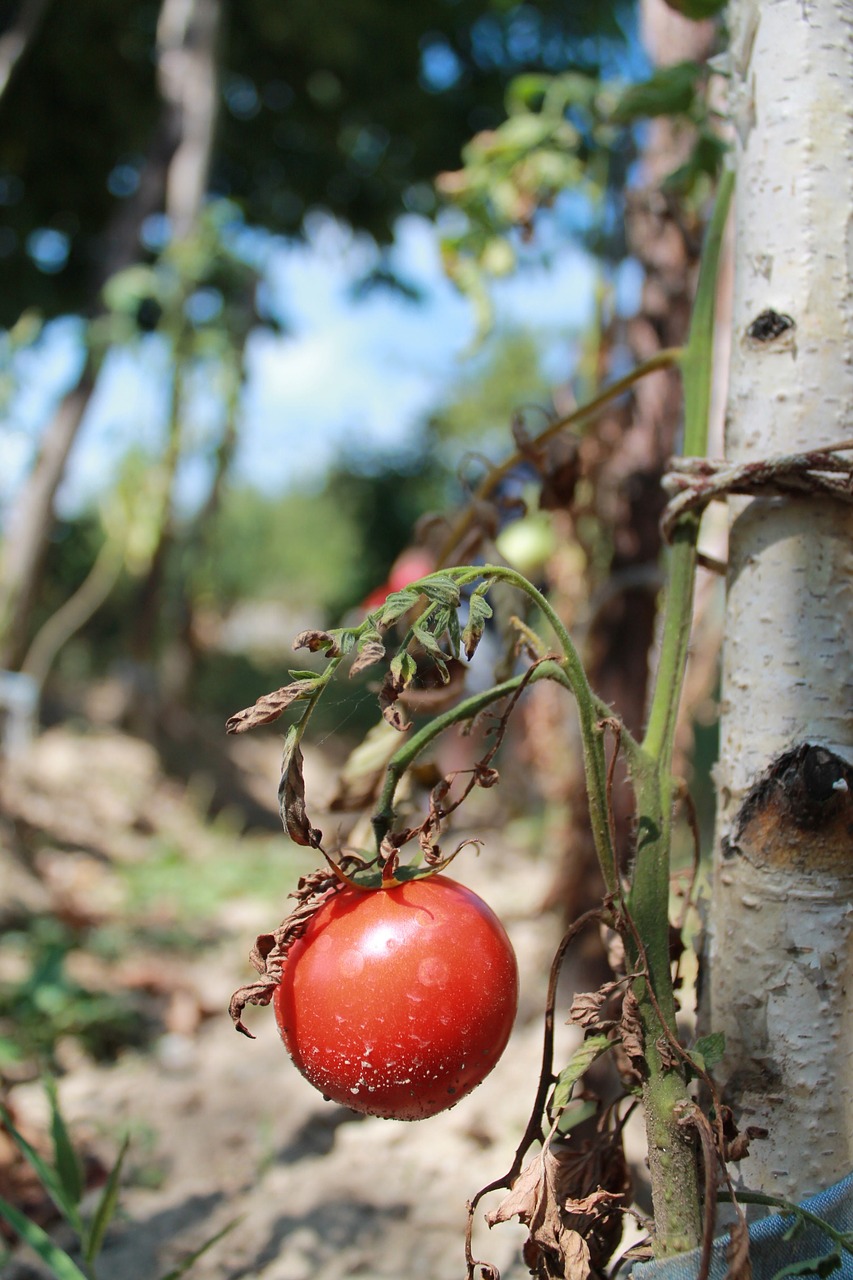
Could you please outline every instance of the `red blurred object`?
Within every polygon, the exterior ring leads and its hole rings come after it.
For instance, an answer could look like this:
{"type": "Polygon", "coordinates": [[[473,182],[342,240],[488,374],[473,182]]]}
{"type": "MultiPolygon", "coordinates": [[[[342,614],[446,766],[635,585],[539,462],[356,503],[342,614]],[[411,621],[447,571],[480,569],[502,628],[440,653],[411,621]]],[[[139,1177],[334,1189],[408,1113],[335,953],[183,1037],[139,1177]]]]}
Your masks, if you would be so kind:
{"type": "Polygon", "coordinates": [[[389,594],[403,590],[413,582],[433,572],[434,562],[430,553],[424,548],[412,547],[405,550],[399,555],[392,565],[385,583],[372,589],[359,607],[364,613],[369,613],[377,609],[382,605],[389,594]]]}

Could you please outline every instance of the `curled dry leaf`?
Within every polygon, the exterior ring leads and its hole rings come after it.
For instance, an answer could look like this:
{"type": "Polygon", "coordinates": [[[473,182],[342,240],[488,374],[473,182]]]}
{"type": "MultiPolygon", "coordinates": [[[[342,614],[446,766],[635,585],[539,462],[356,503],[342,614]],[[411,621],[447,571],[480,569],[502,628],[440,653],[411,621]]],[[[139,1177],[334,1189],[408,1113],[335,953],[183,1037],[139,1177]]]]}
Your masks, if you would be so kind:
{"type": "Polygon", "coordinates": [[[570,1008],[569,1022],[588,1030],[599,1032],[605,1032],[617,1025],[615,1020],[602,1018],[602,1008],[606,1001],[625,984],[618,980],[605,982],[599,989],[593,992],[576,993],[570,1008]]]}
{"type": "Polygon", "coordinates": [[[261,696],[254,705],[241,711],[230,717],[226,724],[226,732],[233,734],[245,731],[277,720],[287,708],[294,703],[309,698],[316,688],[316,678],[293,680],[290,684],[270,693],[261,696]]]}
{"type": "Polygon", "coordinates": [[[730,1232],[730,1237],[726,1252],[726,1260],[728,1265],[727,1280],[752,1280],[752,1267],[749,1252],[749,1237],[747,1224],[745,1219],[741,1218],[732,1225],[730,1232]]]}
{"type": "Polygon", "coordinates": [[[362,645],[358,654],[351,666],[349,674],[351,678],[362,671],[379,662],[385,657],[385,648],[381,639],[370,639],[362,645]]]}
{"type": "Polygon", "coordinates": [[[582,1235],[568,1226],[565,1203],[561,1195],[561,1176],[560,1159],[549,1147],[530,1161],[522,1170],[509,1193],[494,1212],[487,1215],[489,1227],[517,1216],[530,1232],[524,1250],[524,1257],[533,1274],[544,1280],[563,1278],[567,1280],[586,1280],[591,1274],[589,1249],[582,1235]]]}
{"type": "Polygon", "coordinates": [[[290,946],[304,931],[311,918],[329,897],[343,888],[345,883],[325,866],[300,879],[296,890],[290,896],[296,899],[298,904],[273,933],[258,935],[249,960],[260,976],[254,981],[238,989],[231,998],[229,1009],[236,1030],[250,1038],[256,1038],[242,1021],[242,1016],[248,1004],[264,1006],[269,1004],[281,979],[283,965],[290,946]]]}
{"type": "Polygon", "coordinates": [[[326,651],[329,657],[340,656],[340,650],[337,637],[331,632],[320,630],[306,630],[299,633],[292,642],[292,647],[294,651],[304,648],[312,652],[326,651]]]}
{"type": "Polygon", "coordinates": [[[295,726],[286,735],[283,753],[281,778],[279,786],[279,802],[281,818],[288,836],[299,845],[319,848],[323,833],[312,827],[308,819],[305,804],[305,789],[303,773],[303,758],[295,726]]]}
{"type": "Polygon", "coordinates": [[[474,780],[477,786],[483,789],[489,789],[499,783],[500,779],[499,771],[493,767],[486,765],[481,762],[476,762],[474,768],[474,780]]]}
{"type": "Polygon", "coordinates": [[[645,1077],[646,1072],[643,1029],[637,1000],[633,992],[629,989],[625,994],[623,1002],[620,1030],[622,1047],[634,1068],[645,1077]]]}
{"type": "Polygon", "coordinates": [[[405,719],[398,702],[405,685],[391,670],[386,675],[379,692],[379,702],[383,717],[394,728],[401,732],[405,732],[411,728],[411,722],[405,719]]]}

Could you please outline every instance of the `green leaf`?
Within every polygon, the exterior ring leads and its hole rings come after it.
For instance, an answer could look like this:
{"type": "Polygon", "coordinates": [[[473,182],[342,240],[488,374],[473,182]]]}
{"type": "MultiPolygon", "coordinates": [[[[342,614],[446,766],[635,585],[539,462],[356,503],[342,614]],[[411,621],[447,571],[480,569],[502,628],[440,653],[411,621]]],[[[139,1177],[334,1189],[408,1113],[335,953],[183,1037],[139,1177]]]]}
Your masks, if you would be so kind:
{"type": "Polygon", "coordinates": [[[122,312],[134,312],[143,298],[150,297],[156,298],[159,292],[159,278],[152,266],[134,265],[116,273],[108,279],[103,290],[104,301],[110,310],[122,312]]]}
{"type": "Polygon", "coordinates": [[[389,627],[412,609],[418,602],[421,594],[419,590],[408,588],[402,591],[391,593],[379,610],[375,611],[371,616],[378,619],[379,626],[389,627]]]}
{"type": "Polygon", "coordinates": [[[582,1123],[596,1115],[598,1104],[592,1100],[582,1102],[577,1101],[564,1110],[557,1125],[559,1134],[566,1134],[582,1123]]]}
{"type": "Polygon", "coordinates": [[[413,634],[424,650],[432,659],[444,683],[449,682],[449,675],[445,660],[446,656],[441,648],[439,643],[433,634],[423,625],[417,622],[413,625],[413,634]]]}
{"type": "Polygon", "coordinates": [[[468,622],[462,632],[461,639],[466,655],[469,660],[473,657],[484,631],[486,621],[493,616],[493,609],[479,589],[470,597],[468,622]]]}
{"type": "Polygon", "coordinates": [[[543,97],[553,83],[554,77],[543,73],[524,73],[514,78],[510,83],[506,92],[505,101],[508,114],[515,114],[533,109],[540,104],[543,97]]]}
{"type": "Polygon", "coordinates": [[[395,655],[390,664],[390,674],[396,685],[402,689],[408,687],[417,674],[417,664],[414,658],[408,651],[405,650],[395,655]]]}
{"type": "Polygon", "coordinates": [[[460,655],[461,641],[461,633],[458,615],[456,609],[450,610],[447,622],[447,632],[451,652],[454,658],[458,659],[460,655]]]}
{"type": "Polygon", "coordinates": [[[616,102],[610,118],[613,122],[626,124],[638,119],[667,115],[689,114],[695,100],[697,82],[702,70],[699,64],[687,61],[658,69],[648,80],[628,87],[616,102]]]}
{"type": "Polygon", "coordinates": [[[17,1208],[0,1197],[0,1214],[18,1235],[42,1260],[48,1267],[56,1280],[91,1280],[77,1266],[68,1254],[54,1243],[43,1229],[32,1222],[17,1208]]]}
{"type": "Polygon", "coordinates": [[[703,1068],[707,1071],[711,1070],[722,1061],[725,1050],[725,1035],[720,1032],[715,1032],[698,1039],[690,1051],[691,1057],[697,1059],[701,1058],[703,1068]]]}
{"type": "Polygon", "coordinates": [[[82,1223],[76,1203],[68,1197],[57,1173],[17,1130],[5,1108],[0,1108],[0,1116],[7,1131],[36,1174],[40,1182],[60,1213],[79,1234],[82,1232],[82,1223]]]}
{"type": "Polygon", "coordinates": [[[826,1254],[792,1263],[782,1268],[773,1275],[772,1280],[783,1280],[790,1276],[817,1276],[823,1280],[839,1269],[842,1264],[842,1258],[840,1250],[836,1249],[826,1254]]]}
{"type": "Polygon", "coordinates": [[[68,1201],[74,1205],[78,1205],[82,1197],[84,1188],[83,1170],[60,1109],[56,1085],[52,1079],[47,1079],[44,1084],[51,1108],[51,1132],[54,1150],[55,1169],[64,1194],[68,1201]]]}
{"type": "Polygon", "coordinates": [[[181,1262],[178,1267],[169,1272],[162,1280],[180,1280],[201,1256],[239,1225],[241,1219],[237,1218],[228,1224],[200,1247],[181,1262]]]}
{"type": "Polygon", "coordinates": [[[92,1219],[89,1225],[84,1244],[84,1250],[87,1263],[92,1265],[100,1252],[104,1236],[117,1208],[122,1167],[130,1142],[129,1134],[123,1142],[117,1158],[112,1168],[92,1219]]]}
{"type": "Polygon", "coordinates": [[[561,1072],[557,1080],[551,1102],[552,1111],[562,1110],[569,1102],[574,1086],[595,1060],[613,1047],[613,1042],[605,1035],[594,1035],[585,1040],[572,1055],[567,1065],[561,1072]]]}
{"type": "Polygon", "coordinates": [[[413,585],[410,589],[416,589],[429,599],[445,606],[456,607],[460,601],[460,590],[455,580],[448,575],[441,575],[435,574],[413,585]]]}
{"type": "Polygon", "coordinates": [[[413,626],[413,634],[426,653],[434,657],[444,657],[443,652],[435,635],[420,621],[416,621],[413,626]]]}

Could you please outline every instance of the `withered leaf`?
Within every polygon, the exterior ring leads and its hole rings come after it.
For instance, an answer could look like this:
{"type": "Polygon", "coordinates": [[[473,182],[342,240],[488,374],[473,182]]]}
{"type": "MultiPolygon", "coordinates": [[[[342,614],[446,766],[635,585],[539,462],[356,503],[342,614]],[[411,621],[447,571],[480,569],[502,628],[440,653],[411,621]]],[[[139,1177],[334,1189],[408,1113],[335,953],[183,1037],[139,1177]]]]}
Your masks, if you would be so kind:
{"type": "Polygon", "coordinates": [[[318,848],[323,834],[311,826],[306,813],[303,768],[303,758],[295,725],[289,731],[285,739],[282,761],[282,772],[279,787],[279,803],[282,820],[288,836],[298,845],[318,848]]]}
{"type": "Polygon", "coordinates": [[[629,989],[626,993],[623,1002],[620,1030],[622,1042],[622,1048],[629,1058],[633,1066],[641,1071],[645,1071],[645,1056],[644,1037],[638,1002],[633,992],[629,989]]]}
{"type": "Polygon", "coordinates": [[[493,611],[491,606],[479,589],[472,594],[469,603],[468,619],[461,635],[461,641],[469,662],[476,651],[485,629],[485,625],[488,619],[492,617],[493,611]]]}
{"type": "Polygon", "coordinates": [[[623,1195],[600,1188],[579,1199],[565,1198],[565,1210],[573,1215],[597,1217],[602,1209],[610,1209],[616,1204],[621,1204],[625,1200],[623,1195]]]}
{"type": "Polygon", "coordinates": [[[752,1280],[752,1267],[749,1252],[749,1235],[746,1221],[742,1217],[733,1224],[730,1230],[730,1237],[726,1252],[726,1260],[728,1264],[727,1280],[752,1280]]]}
{"type": "Polygon", "coordinates": [[[411,722],[406,720],[400,707],[398,701],[400,694],[405,686],[395,677],[393,668],[388,671],[379,692],[379,704],[384,719],[400,732],[405,732],[411,728],[411,722]]]}
{"type": "Polygon", "coordinates": [[[608,1029],[615,1025],[613,1021],[602,1019],[601,1014],[604,1003],[622,985],[617,981],[611,981],[603,984],[597,991],[577,993],[574,998],[570,1008],[569,1021],[585,1029],[608,1029]]]}
{"type": "Polygon", "coordinates": [[[226,731],[232,734],[245,731],[255,727],[275,721],[291,704],[309,698],[316,689],[317,677],[297,680],[273,692],[261,696],[252,707],[243,710],[230,717],[226,724],[226,731]]]}
{"type": "Polygon", "coordinates": [[[482,764],[482,762],[478,762],[474,767],[475,781],[477,786],[483,789],[489,789],[498,784],[500,780],[500,776],[499,772],[496,768],[482,764]]]}
{"type": "Polygon", "coordinates": [[[294,650],[306,648],[312,652],[325,651],[328,658],[334,658],[345,656],[351,652],[355,645],[357,637],[357,631],[350,628],[335,628],[328,630],[307,630],[298,634],[294,640],[292,646],[294,650]]]}
{"type": "Polygon", "coordinates": [[[385,647],[378,635],[370,637],[360,646],[358,655],[351,665],[349,674],[351,678],[383,659],[385,655],[385,647]]]}
{"type": "Polygon", "coordinates": [[[517,1216],[530,1232],[525,1249],[525,1259],[541,1278],[564,1277],[568,1280],[587,1280],[591,1273],[589,1248],[581,1235],[566,1224],[559,1188],[560,1173],[559,1158],[548,1148],[524,1167],[507,1195],[495,1211],[486,1216],[489,1227],[517,1216]]]}

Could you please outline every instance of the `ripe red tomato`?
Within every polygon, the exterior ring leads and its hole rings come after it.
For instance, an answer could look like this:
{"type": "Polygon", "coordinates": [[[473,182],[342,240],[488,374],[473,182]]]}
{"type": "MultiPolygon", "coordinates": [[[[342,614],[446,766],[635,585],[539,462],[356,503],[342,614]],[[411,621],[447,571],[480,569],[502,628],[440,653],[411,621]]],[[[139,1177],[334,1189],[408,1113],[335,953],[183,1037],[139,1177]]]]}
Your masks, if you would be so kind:
{"type": "Polygon", "coordinates": [[[347,887],[323,904],[289,952],[274,1000],[276,1019],[285,1044],[297,1068],[325,1096],[352,1109],[374,1115],[405,1120],[425,1118],[450,1107],[477,1086],[494,1067],[507,1043],[517,1008],[518,980],[514,951],[502,925],[484,901],[468,889],[440,874],[383,889],[363,890],[347,887]]]}

